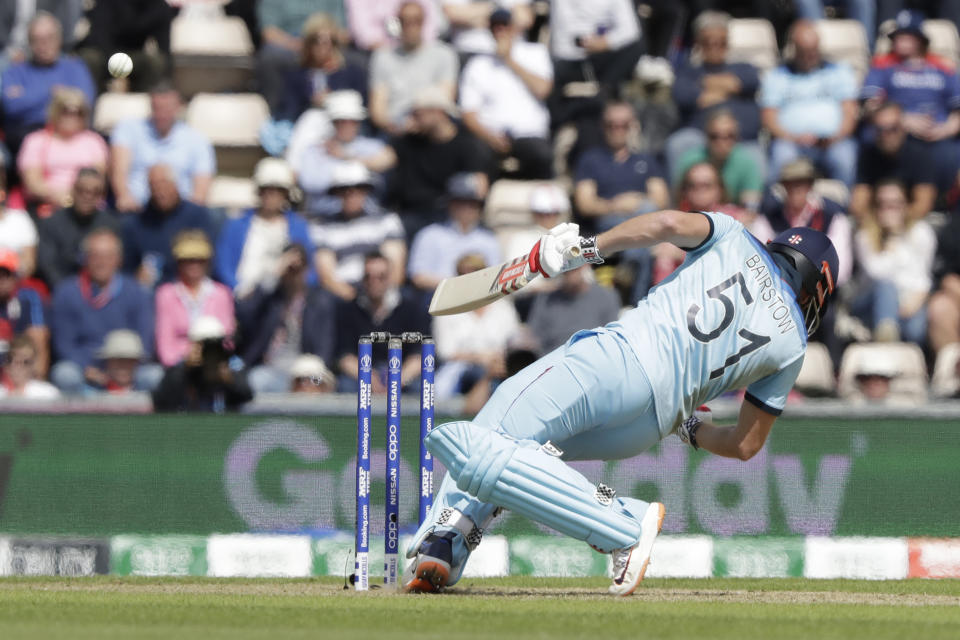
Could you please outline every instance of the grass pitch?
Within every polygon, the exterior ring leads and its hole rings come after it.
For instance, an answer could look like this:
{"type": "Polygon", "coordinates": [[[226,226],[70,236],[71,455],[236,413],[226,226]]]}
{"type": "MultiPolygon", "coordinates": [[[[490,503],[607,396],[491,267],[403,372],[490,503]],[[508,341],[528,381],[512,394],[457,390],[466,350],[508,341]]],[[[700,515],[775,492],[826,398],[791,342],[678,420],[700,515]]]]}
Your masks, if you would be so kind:
{"type": "Polygon", "coordinates": [[[442,595],[404,595],[375,590],[365,594],[342,590],[343,582],[333,579],[269,580],[98,577],[87,579],[37,578],[0,578],[0,639],[88,638],[133,640],[159,638],[248,639],[315,638],[441,638],[449,640],[472,638],[538,638],[561,640],[568,638],[709,638],[713,640],[754,638],[933,639],[960,637],[960,580],[871,582],[834,580],[764,579],[647,580],[629,599],[606,596],[606,580],[516,578],[489,580],[465,580],[442,595]]]}

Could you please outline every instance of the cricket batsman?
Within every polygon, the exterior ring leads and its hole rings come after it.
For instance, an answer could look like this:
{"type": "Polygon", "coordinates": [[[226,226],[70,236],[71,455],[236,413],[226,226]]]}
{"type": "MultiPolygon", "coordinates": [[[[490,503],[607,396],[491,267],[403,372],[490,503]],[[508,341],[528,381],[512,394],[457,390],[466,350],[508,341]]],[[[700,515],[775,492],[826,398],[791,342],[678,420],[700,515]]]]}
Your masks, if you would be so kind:
{"type": "Polygon", "coordinates": [[[682,266],[617,321],[599,328],[577,332],[565,344],[503,382],[473,420],[440,425],[425,439],[428,450],[448,468],[431,511],[406,553],[411,562],[403,578],[406,591],[433,592],[458,582],[468,557],[499,508],[510,509],[613,556],[614,578],[609,590],[614,595],[632,594],[642,579],[665,514],[664,505],[616,495],[612,487],[593,485],[565,460],[626,458],[640,453],[674,432],[687,444],[721,456],[748,460],[761,449],[800,371],[808,337],[816,330],[834,289],[839,257],[826,234],[807,228],[789,229],[764,246],[733,218],[717,212],[689,213],[668,210],[637,216],[595,237],[582,238],[576,224],[561,224],[542,237],[531,252],[527,268],[548,278],[621,251],[669,242],[688,252],[682,266]],[[736,425],[722,427],[695,415],[696,408],[727,391],[747,389],[736,425]]]}

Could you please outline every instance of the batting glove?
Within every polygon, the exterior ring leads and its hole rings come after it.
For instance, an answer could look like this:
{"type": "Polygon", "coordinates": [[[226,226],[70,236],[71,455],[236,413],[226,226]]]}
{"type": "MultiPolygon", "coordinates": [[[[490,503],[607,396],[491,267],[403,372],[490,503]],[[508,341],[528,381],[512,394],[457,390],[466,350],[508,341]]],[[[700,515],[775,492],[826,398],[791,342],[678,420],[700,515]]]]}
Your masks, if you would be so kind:
{"type": "Polygon", "coordinates": [[[530,272],[536,272],[548,278],[556,276],[561,273],[575,269],[589,262],[599,263],[603,261],[595,249],[595,238],[585,239],[579,236],[579,226],[574,223],[563,223],[552,228],[549,233],[541,237],[529,254],[528,263],[530,272]]]}

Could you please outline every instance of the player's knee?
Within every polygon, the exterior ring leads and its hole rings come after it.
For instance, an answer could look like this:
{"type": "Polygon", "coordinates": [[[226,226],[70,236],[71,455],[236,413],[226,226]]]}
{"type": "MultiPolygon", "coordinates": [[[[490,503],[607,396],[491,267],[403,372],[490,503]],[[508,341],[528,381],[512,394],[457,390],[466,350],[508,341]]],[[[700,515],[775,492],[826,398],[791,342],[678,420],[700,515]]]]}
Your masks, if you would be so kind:
{"type": "Polygon", "coordinates": [[[445,464],[449,473],[456,481],[458,488],[486,502],[503,470],[509,463],[518,443],[496,432],[465,421],[445,424],[433,430],[425,441],[427,449],[445,464]]]}

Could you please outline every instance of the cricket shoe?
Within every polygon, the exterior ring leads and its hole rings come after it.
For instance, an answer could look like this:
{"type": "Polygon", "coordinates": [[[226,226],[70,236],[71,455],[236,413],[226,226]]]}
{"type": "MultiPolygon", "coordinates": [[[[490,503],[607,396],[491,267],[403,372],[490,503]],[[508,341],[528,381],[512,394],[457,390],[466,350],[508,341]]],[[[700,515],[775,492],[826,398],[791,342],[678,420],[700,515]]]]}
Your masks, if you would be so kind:
{"type": "Polygon", "coordinates": [[[648,566],[654,542],[662,527],[665,515],[665,508],[663,504],[654,502],[650,504],[641,522],[642,533],[637,543],[631,547],[613,551],[613,582],[608,591],[613,595],[626,596],[632,594],[643,579],[648,566]]]}
{"type": "Polygon", "coordinates": [[[404,572],[403,590],[407,592],[418,593],[431,593],[441,591],[449,581],[453,562],[452,541],[457,532],[436,533],[428,535],[421,545],[416,556],[404,572]]]}

